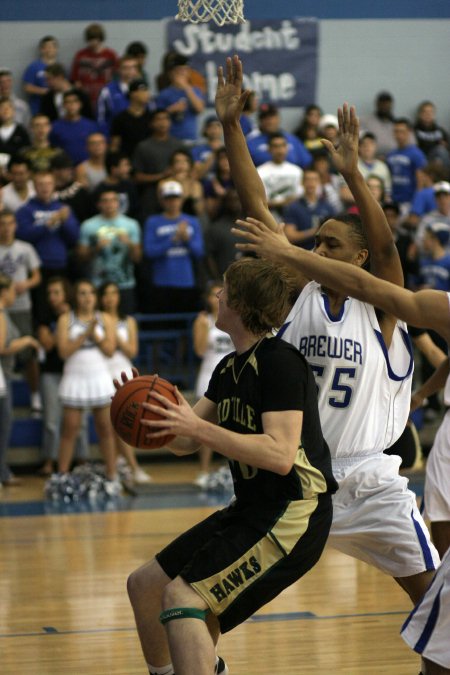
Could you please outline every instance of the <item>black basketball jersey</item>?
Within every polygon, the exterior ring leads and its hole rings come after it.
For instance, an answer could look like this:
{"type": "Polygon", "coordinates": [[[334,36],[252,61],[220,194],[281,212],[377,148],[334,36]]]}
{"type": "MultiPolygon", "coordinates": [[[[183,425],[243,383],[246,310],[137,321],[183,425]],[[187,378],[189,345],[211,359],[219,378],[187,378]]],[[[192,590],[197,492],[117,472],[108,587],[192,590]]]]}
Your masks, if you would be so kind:
{"type": "Polygon", "coordinates": [[[205,396],[217,405],[219,425],[234,432],[248,434],[263,434],[262,417],[263,412],[295,410],[303,411],[302,432],[294,465],[289,473],[283,476],[270,471],[249,466],[235,460],[229,460],[234,482],[235,493],[238,500],[251,502],[263,500],[277,501],[309,499],[326,492],[336,492],[337,485],[332,475],[330,453],[322,434],[318,411],[316,386],[313,374],[305,359],[296,348],[282,340],[268,337],[263,339],[243,354],[232,353],[224,358],[215,369],[205,396]]]}

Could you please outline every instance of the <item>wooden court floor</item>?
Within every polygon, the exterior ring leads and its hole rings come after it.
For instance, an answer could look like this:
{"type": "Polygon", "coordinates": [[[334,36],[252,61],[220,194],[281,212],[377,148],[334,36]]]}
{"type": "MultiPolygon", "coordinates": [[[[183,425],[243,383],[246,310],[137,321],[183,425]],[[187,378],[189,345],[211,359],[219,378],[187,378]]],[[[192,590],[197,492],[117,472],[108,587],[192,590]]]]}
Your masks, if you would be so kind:
{"type": "MultiPolygon", "coordinates": [[[[147,507],[139,497],[119,509],[113,503],[100,512],[60,513],[51,508],[43,515],[6,515],[11,504],[27,513],[27,503],[36,506],[36,513],[42,511],[42,479],[29,476],[21,487],[3,489],[0,495],[0,619],[0,675],[145,675],[147,671],[142,657],[126,592],[127,575],[179,533],[210,513],[214,507],[209,505],[180,506],[174,496],[174,509],[159,500],[147,507]]],[[[227,661],[231,675],[311,675],[417,675],[420,669],[419,658],[408,649],[399,636],[399,631],[409,609],[409,600],[395,582],[365,564],[328,549],[317,566],[306,576],[245,623],[221,639],[219,652],[227,661]]],[[[196,471],[195,464],[151,464],[150,471],[156,483],[191,481],[196,471]]]]}

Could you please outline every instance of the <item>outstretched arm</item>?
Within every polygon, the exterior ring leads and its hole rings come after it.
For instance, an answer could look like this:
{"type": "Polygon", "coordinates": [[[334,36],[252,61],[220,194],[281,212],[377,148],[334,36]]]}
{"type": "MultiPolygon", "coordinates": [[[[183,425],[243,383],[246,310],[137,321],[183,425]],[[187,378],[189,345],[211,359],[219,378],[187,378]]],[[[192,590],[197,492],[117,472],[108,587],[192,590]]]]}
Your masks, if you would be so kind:
{"type": "Polygon", "coordinates": [[[326,287],[333,288],[338,292],[372,304],[389,315],[395,316],[417,327],[434,329],[448,342],[450,342],[450,318],[449,295],[443,291],[425,290],[414,293],[397,285],[376,277],[355,265],[323,257],[312,252],[292,246],[262,222],[248,217],[245,221],[237,220],[242,229],[233,228],[232,233],[247,241],[236,246],[244,252],[252,252],[276,262],[295,268],[300,268],[303,273],[326,287]]]}

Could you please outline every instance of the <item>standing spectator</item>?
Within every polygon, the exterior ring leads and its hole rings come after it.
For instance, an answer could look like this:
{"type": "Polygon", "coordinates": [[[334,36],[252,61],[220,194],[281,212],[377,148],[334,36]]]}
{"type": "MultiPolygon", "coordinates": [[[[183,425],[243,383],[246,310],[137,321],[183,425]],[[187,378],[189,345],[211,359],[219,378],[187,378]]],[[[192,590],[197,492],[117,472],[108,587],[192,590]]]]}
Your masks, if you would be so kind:
{"type": "Polygon", "coordinates": [[[342,211],[343,207],[340,195],[342,184],[342,178],[337,174],[331,170],[330,162],[328,154],[324,148],[321,153],[317,151],[314,155],[313,163],[311,168],[319,173],[321,184],[321,195],[331,206],[335,213],[342,211]]]}
{"type": "Polygon", "coordinates": [[[450,235],[450,227],[444,223],[436,222],[426,227],[423,243],[423,247],[424,257],[420,259],[419,268],[419,272],[421,287],[450,292],[450,256],[447,251],[450,235]]]}
{"type": "Polygon", "coordinates": [[[170,160],[168,179],[176,181],[182,185],[184,199],[182,208],[184,213],[201,217],[205,208],[203,187],[200,181],[196,179],[192,157],[189,151],[185,149],[178,149],[173,154],[170,160]]]}
{"type": "Polygon", "coordinates": [[[214,171],[215,151],[223,146],[223,136],[222,127],[216,116],[209,116],[204,120],[202,135],[203,139],[190,148],[194,163],[195,175],[200,180],[209,175],[214,171]]]}
{"type": "Polygon", "coordinates": [[[111,123],[110,136],[111,134],[110,149],[113,151],[119,151],[131,158],[138,144],[146,139],[150,133],[150,124],[151,118],[150,105],[150,91],[148,85],[144,79],[134,79],[129,86],[129,104],[127,108],[115,116],[111,123]]]}
{"type": "Polygon", "coordinates": [[[145,65],[147,58],[148,54],[148,50],[146,46],[143,42],[139,41],[133,41],[127,45],[125,51],[125,55],[134,57],[137,61],[138,73],[138,77],[144,80],[148,85],[149,79],[147,73],[145,69],[145,65]]]}
{"type": "Polygon", "coordinates": [[[335,214],[333,209],[329,203],[321,197],[321,185],[319,173],[312,169],[306,169],[303,176],[303,188],[304,192],[302,197],[288,206],[284,211],[283,215],[285,223],[285,233],[290,242],[307,249],[312,249],[315,243],[314,236],[320,224],[328,217],[335,214]]]}
{"type": "Polygon", "coordinates": [[[64,117],[58,119],[53,123],[51,132],[49,138],[51,144],[65,151],[72,159],[76,166],[88,158],[87,140],[90,135],[99,132],[97,123],[81,116],[81,100],[75,90],[67,90],[63,95],[64,117]]]}
{"type": "Polygon", "coordinates": [[[287,141],[282,133],[278,132],[269,136],[268,147],[271,159],[257,167],[258,173],[264,185],[268,202],[269,208],[278,222],[282,220],[283,209],[300,197],[302,193],[302,186],[303,170],[298,166],[286,160],[288,149],[287,141]]]}
{"type": "Polygon", "coordinates": [[[170,84],[159,93],[156,98],[156,106],[167,110],[171,117],[172,124],[171,133],[174,137],[184,141],[195,141],[197,137],[197,117],[205,108],[205,96],[201,89],[190,84],[190,69],[186,57],[179,55],[172,62],[168,72],[170,84]]]}
{"type": "Polygon", "coordinates": [[[375,136],[370,132],[363,132],[360,137],[358,153],[359,152],[358,167],[366,181],[369,175],[374,175],[379,177],[383,182],[385,189],[386,197],[389,198],[391,193],[391,176],[389,168],[385,162],[377,158],[377,142],[375,136]]]}
{"type": "Polygon", "coordinates": [[[0,273],[0,373],[3,373],[4,382],[0,387],[0,408],[1,412],[0,423],[0,483],[4,486],[12,486],[20,484],[19,480],[14,476],[6,462],[6,452],[8,448],[13,416],[11,390],[11,380],[14,368],[15,355],[26,349],[31,348],[37,350],[40,344],[30,335],[20,337],[18,330],[10,318],[7,310],[15,301],[15,287],[10,277],[0,273]]]}
{"type": "Polygon", "coordinates": [[[107,175],[104,180],[99,183],[91,195],[91,201],[95,208],[98,203],[100,195],[103,191],[113,190],[117,193],[119,201],[119,212],[132,218],[137,218],[139,214],[139,201],[135,182],[131,180],[130,176],[131,170],[131,164],[129,159],[124,153],[118,152],[108,152],[105,158],[105,166],[107,175]]]}
{"type": "Polygon", "coordinates": [[[418,107],[414,130],[418,146],[426,156],[428,161],[438,160],[448,171],[450,168],[449,141],[447,133],[442,127],[437,124],[436,117],[436,109],[434,104],[430,101],[423,101],[418,107]]]}
{"type": "MultiPolygon", "coordinates": [[[[170,71],[175,65],[187,63],[187,59],[174,50],[171,50],[164,54],[162,61],[162,71],[156,76],[157,91],[160,92],[171,85],[170,71]]],[[[206,81],[204,76],[198,71],[190,67],[189,72],[189,83],[193,86],[197,87],[204,93],[206,93],[206,81]]]]}
{"type": "Polygon", "coordinates": [[[240,201],[237,192],[234,188],[229,188],[221,198],[219,207],[216,215],[209,224],[205,231],[205,235],[206,261],[210,278],[215,279],[222,279],[229,265],[241,255],[236,249],[237,238],[232,231],[237,218],[242,217],[242,210],[240,201]]]}
{"type": "Polygon", "coordinates": [[[280,115],[277,107],[271,104],[262,104],[259,109],[258,121],[259,127],[246,136],[247,144],[255,166],[258,166],[271,159],[268,147],[268,141],[270,136],[275,133],[282,133],[286,139],[288,146],[288,151],[286,160],[303,168],[310,165],[312,161],[312,156],[306,149],[303,144],[296,136],[281,129],[280,122],[280,115]]]}
{"type": "Polygon", "coordinates": [[[46,67],[45,71],[48,90],[42,97],[40,105],[40,113],[47,116],[51,122],[64,116],[63,96],[66,91],[75,90],[80,99],[81,103],[80,115],[93,120],[93,115],[91,103],[89,97],[83,89],[74,87],[67,77],[64,67],[57,62],[46,67]]]}
{"type": "Polygon", "coordinates": [[[39,58],[31,63],[26,69],[23,75],[23,82],[24,90],[28,95],[32,115],[39,114],[42,97],[48,92],[48,86],[46,78],[46,68],[57,61],[59,45],[57,39],[52,36],[45,36],[39,42],[39,58]]]}
{"type": "Polygon", "coordinates": [[[416,228],[421,218],[431,211],[436,210],[436,203],[434,189],[434,183],[441,182],[444,178],[444,173],[441,167],[435,163],[428,164],[420,170],[420,186],[414,194],[409,213],[407,219],[411,226],[416,228]]]}
{"type": "Polygon", "coordinates": [[[51,161],[51,168],[55,183],[55,189],[54,198],[60,201],[71,209],[78,222],[82,222],[93,215],[95,211],[92,205],[91,196],[89,192],[75,177],[73,161],[66,153],[62,152],[51,161]]]}
{"type": "Polygon", "coordinates": [[[31,134],[31,145],[25,148],[21,151],[20,156],[30,163],[31,172],[49,171],[52,159],[59,154],[61,154],[61,149],[52,147],[49,139],[51,128],[50,120],[46,115],[38,114],[32,117],[30,126],[31,134]]]}
{"type": "Polygon", "coordinates": [[[150,123],[150,137],[138,144],[134,153],[132,162],[135,174],[135,179],[141,190],[141,200],[142,220],[150,214],[156,213],[159,208],[157,193],[157,185],[160,180],[167,177],[170,173],[169,162],[174,152],[185,147],[181,141],[171,136],[170,131],[171,124],[169,113],[165,110],[157,109],[151,114],[150,123]]]}
{"type": "Polygon", "coordinates": [[[450,183],[447,181],[439,181],[433,185],[433,190],[436,204],[436,208],[429,212],[421,219],[417,228],[415,239],[419,249],[422,246],[425,230],[431,225],[435,223],[440,223],[450,227],[450,183]]]}
{"type": "Polygon", "coordinates": [[[105,160],[107,149],[107,141],[105,136],[99,132],[95,132],[90,134],[87,138],[86,144],[88,156],[86,160],[77,165],[75,172],[76,179],[86,188],[91,192],[98,186],[98,184],[106,178],[106,171],[105,160]]]}
{"type": "Polygon", "coordinates": [[[89,270],[88,276],[96,287],[108,281],[116,283],[121,293],[122,305],[126,313],[133,313],[136,308],[136,280],[134,270],[134,265],[138,264],[142,257],[141,232],[138,222],[120,213],[118,193],[113,189],[107,188],[99,197],[98,207],[99,213],[81,224],[79,243],[77,249],[77,253],[81,262],[88,264],[89,270]]]}
{"type": "Polygon", "coordinates": [[[11,100],[14,110],[14,118],[15,122],[22,125],[26,128],[29,126],[31,115],[30,109],[27,103],[22,99],[16,96],[14,92],[12,71],[8,68],[0,68],[0,98],[7,98],[11,100]]]}
{"type": "Polygon", "coordinates": [[[97,119],[99,123],[105,131],[109,132],[110,125],[113,118],[127,108],[129,104],[129,86],[132,81],[138,78],[139,74],[138,65],[136,59],[128,54],[121,58],[118,70],[118,77],[110,82],[101,89],[97,103],[97,119]]]}
{"type": "Polygon", "coordinates": [[[186,312],[198,310],[199,297],[194,270],[193,259],[200,259],[204,252],[202,232],[198,219],[182,212],[183,196],[183,186],[176,181],[162,181],[159,191],[163,209],[162,214],[150,216],[145,223],[143,239],[144,255],[152,261],[152,281],[155,291],[152,300],[154,312],[186,312]]]}
{"type": "Polygon", "coordinates": [[[338,142],[338,129],[339,131],[338,119],[336,115],[327,113],[327,114],[322,115],[319,121],[319,125],[318,130],[321,138],[328,140],[336,147],[338,142]]]}
{"type": "MultiPolygon", "coordinates": [[[[47,302],[43,312],[37,319],[37,338],[45,355],[40,364],[40,381],[43,409],[43,430],[41,450],[43,463],[38,472],[41,476],[48,476],[54,473],[60,441],[60,433],[62,417],[62,407],[58,392],[61,380],[64,362],[59,356],[56,344],[56,326],[59,317],[70,310],[70,287],[66,278],[58,276],[49,277],[46,288],[47,302]]],[[[76,439],[75,456],[80,460],[88,459],[89,447],[87,416],[82,415],[79,432],[76,439]]]]}
{"type": "Polygon", "coordinates": [[[389,226],[392,232],[399,255],[404,277],[405,287],[410,288],[415,284],[419,270],[417,250],[412,233],[407,228],[403,226],[399,206],[393,202],[387,202],[382,205],[383,211],[389,226]]]}
{"type": "Polygon", "coordinates": [[[6,174],[6,170],[9,160],[30,143],[30,139],[27,131],[25,127],[15,122],[14,118],[15,114],[12,102],[8,99],[0,99],[0,174],[6,174]]]}
{"type": "Polygon", "coordinates": [[[105,46],[104,43],[106,36],[103,27],[97,23],[92,23],[85,28],[84,37],[87,46],[76,53],[73,60],[70,79],[75,85],[85,90],[89,95],[93,111],[97,111],[97,99],[102,88],[112,80],[119,63],[119,59],[115,51],[105,46]]]}
{"type": "Polygon", "coordinates": [[[2,189],[2,193],[3,207],[10,210],[14,213],[32,197],[35,195],[34,186],[30,176],[30,171],[28,162],[19,155],[10,159],[8,166],[8,176],[10,180],[2,189]]]}
{"type": "Polygon", "coordinates": [[[383,91],[377,95],[375,102],[375,110],[373,114],[366,116],[361,119],[361,129],[373,134],[377,140],[378,147],[378,151],[380,158],[384,158],[387,154],[395,149],[396,143],[394,136],[394,117],[393,113],[394,101],[393,97],[389,92],[383,91]]]}
{"type": "Polygon", "coordinates": [[[392,177],[392,199],[399,204],[403,214],[407,214],[409,210],[415,191],[420,183],[419,170],[423,168],[426,164],[426,158],[423,152],[415,145],[411,144],[410,140],[411,136],[411,125],[408,119],[404,118],[395,120],[394,127],[394,135],[397,146],[397,148],[389,153],[386,158],[386,162],[390,170],[392,177]]]}
{"type": "MultiPolygon", "coordinates": [[[[107,361],[111,379],[120,379],[122,372],[132,374],[132,360],[137,356],[139,343],[137,323],[134,317],[126,314],[122,307],[120,290],[116,283],[106,281],[99,289],[98,293],[100,310],[110,316],[115,330],[116,348],[113,354],[107,361]]],[[[134,483],[141,484],[149,483],[151,478],[138,464],[135,454],[135,450],[122,440],[116,433],[115,442],[117,454],[124,458],[132,470],[132,479],[134,483]]]]}
{"type": "Polygon", "coordinates": [[[240,119],[241,128],[245,136],[246,136],[256,128],[256,123],[254,118],[255,114],[258,109],[258,98],[256,92],[252,91],[245,102],[240,119]]]}
{"type": "Polygon", "coordinates": [[[222,205],[222,200],[230,189],[233,187],[233,183],[226,149],[222,145],[215,153],[215,170],[212,176],[204,180],[204,188],[206,212],[210,220],[215,219],[222,205]]]}
{"type": "Polygon", "coordinates": [[[89,281],[81,280],[76,283],[74,291],[74,310],[66,312],[59,317],[56,330],[56,342],[59,355],[64,361],[63,373],[59,388],[59,394],[63,408],[63,418],[58,458],[58,472],[66,473],[70,470],[75,442],[79,432],[82,415],[85,410],[92,409],[100,450],[105,462],[105,472],[108,483],[107,489],[117,490],[114,432],[110,419],[110,402],[114,390],[107,363],[107,358],[111,357],[115,349],[114,325],[110,317],[104,313],[97,311],[97,298],[95,288],[89,281]]]}
{"type": "MultiPolygon", "coordinates": [[[[55,187],[55,181],[51,172],[41,172],[34,175],[34,184],[36,195],[15,213],[18,225],[17,232],[17,237],[22,240],[33,244],[41,260],[41,272],[44,283],[51,276],[58,274],[64,275],[67,267],[69,253],[76,243],[79,235],[79,225],[70,208],[54,197],[55,187]]],[[[45,288],[40,286],[34,300],[37,305],[33,308],[38,312],[39,310],[38,304],[45,301],[45,288]]]]}
{"type": "Polygon", "coordinates": [[[304,115],[294,133],[298,137],[305,147],[314,157],[317,152],[323,152],[323,146],[320,140],[319,125],[322,114],[322,109],[317,105],[311,104],[306,107],[304,115]]]}

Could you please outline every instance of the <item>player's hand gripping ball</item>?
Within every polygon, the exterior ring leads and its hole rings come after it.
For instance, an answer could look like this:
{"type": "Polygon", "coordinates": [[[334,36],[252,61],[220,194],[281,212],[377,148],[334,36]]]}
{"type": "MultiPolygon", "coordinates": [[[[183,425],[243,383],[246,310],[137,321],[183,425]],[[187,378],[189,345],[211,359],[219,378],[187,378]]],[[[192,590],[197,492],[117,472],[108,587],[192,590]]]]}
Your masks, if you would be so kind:
{"type": "Polygon", "coordinates": [[[127,381],[118,388],[111,402],[110,414],[113,427],[121,439],[131,446],[140,449],[156,449],[164,446],[174,439],[174,434],[147,440],[145,438],[149,428],[140,423],[141,419],[154,420],[164,419],[163,417],[142,407],[142,402],[151,402],[154,406],[162,404],[150,395],[153,390],[173,403],[178,404],[175,392],[175,387],[168,381],[156,375],[145,375],[136,377],[127,381]]]}

